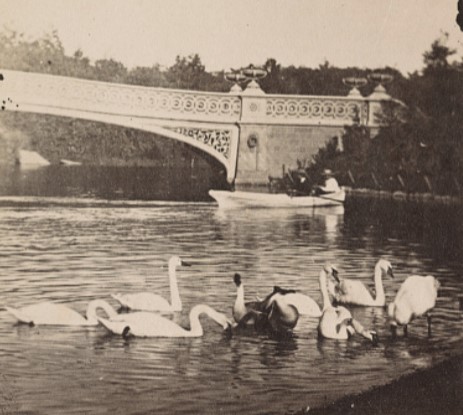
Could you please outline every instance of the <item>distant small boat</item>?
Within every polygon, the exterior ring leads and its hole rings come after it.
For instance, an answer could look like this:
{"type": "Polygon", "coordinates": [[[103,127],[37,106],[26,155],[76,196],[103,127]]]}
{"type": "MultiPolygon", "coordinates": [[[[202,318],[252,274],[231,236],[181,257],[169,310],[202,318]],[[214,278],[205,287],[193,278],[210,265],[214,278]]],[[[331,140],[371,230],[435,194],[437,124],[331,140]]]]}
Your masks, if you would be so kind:
{"type": "Polygon", "coordinates": [[[346,197],[345,190],[341,189],[339,192],[314,196],[309,195],[297,196],[289,195],[285,193],[265,193],[238,191],[228,191],[210,190],[209,195],[216,200],[220,208],[290,208],[313,207],[336,206],[343,205],[346,197]]]}

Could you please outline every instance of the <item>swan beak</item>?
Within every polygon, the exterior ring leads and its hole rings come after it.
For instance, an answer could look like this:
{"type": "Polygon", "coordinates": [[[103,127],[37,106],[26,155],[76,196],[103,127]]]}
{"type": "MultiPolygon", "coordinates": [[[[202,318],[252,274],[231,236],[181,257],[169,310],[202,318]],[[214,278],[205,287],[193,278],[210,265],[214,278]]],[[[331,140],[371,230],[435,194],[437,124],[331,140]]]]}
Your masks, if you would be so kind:
{"type": "Polygon", "coordinates": [[[378,334],[374,331],[372,331],[370,332],[371,336],[371,340],[373,345],[377,345],[379,343],[379,339],[378,334]]]}
{"type": "Polygon", "coordinates": [[[338,273],[339,273],[337,269],[333,267],[332,270],[332,274],[335,280],[339,283],[340,283],[340,278],[339,280],[338,273]]]}
{"type": "Polygon", "coordinates": [[[191,263],[187,262],[182,260],[181,263],[182,266],[190,267],[191,265],[191,263]]]}
{"type": "Polygon", "coordinates": [[[393,279],[394,279],[394,275],[392,270],[393,269],[389,267],[387,271],[387,274],[393,279]]]}

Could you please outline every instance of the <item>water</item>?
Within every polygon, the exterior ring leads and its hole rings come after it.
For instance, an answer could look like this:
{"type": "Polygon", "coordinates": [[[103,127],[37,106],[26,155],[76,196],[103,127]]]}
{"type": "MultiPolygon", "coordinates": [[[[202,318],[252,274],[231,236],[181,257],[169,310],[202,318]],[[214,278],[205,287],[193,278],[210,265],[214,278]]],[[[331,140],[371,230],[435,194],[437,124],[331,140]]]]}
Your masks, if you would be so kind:
{"type": "Polygon", "coordinates": [[[357,278],[370,284],[375,262],[381,255],[393,263],[396,280],[384,279],[387,298],[391,299],[404,278],[413,273],[436,275],[443,285],[434,314],[433,336],[428,339],[425,318],[411,324],[408,338],[391,338],[384,309],[353,308],[353,316],[379,333],[380,343],[376,348],[358,336],[348,341],[319,340],[316,319],[301,317],[292,339],[276,339],[249,331],[228,337],[213,321],[203,317],[204,337],[192,339],[126,339],[108,334],[102,327],[84,328],[31,327],[15,324],[13,317],[0,310],[0,408],[4,413],[71,414],[144,413],[201,414],[285,414],[308,406],[314,407],[351,392],[357,392],[434,363],[462,349],[462,315],[458,301],[463,288],[461,259],[463,235],[461,209],[377,201],[351,200],[344,209],[219,211],[207,197],[208,180],[199,178],[195,202],[188,202],[189,192],[172,198],[161,196],[176,190],[170,185],[153,180],[153,186],[142,185],[143,197],[133,198],[136,179],[121,181],[122,173],[112,174],[111,188],[119,191],[108,196],[108,184],[97,187],[98,179],[66,179],[69,170],[54,168],[61,178],[59,187],[50,182],[50,171],[2,178],[0,185],[0,241],[1,271],[0,305],[22,306],[45,300],[65,303],[83,314],[90,299],[104,298],[116,306],[109,294],[119,292],[155,291],[169,298],[166,262],[174,253],[195,264],[177,271],[184,311],[172,317],[186,325],[189,308],[201,302],[230,315],[235,296],[233,273],[242,273],[248,300],[266,294],[275,284],[297,288],[319,301],[318,275],[322,262],[329,260],[337,265],[344,277],[357,278]]]}

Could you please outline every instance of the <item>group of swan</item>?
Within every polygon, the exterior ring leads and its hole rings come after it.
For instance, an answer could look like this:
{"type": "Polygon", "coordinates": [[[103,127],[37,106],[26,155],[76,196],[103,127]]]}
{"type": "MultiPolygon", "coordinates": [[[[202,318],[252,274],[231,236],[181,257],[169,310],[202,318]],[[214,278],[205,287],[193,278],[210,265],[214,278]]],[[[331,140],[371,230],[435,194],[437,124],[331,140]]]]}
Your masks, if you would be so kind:
{"type": "MultiPolygon", "coordinates": [[[[311,297],[297,292],[277,287],[267,297],[251,302],[244,302],[244,287],[239,274],[235,274],[234,281],[237,288],[237,294],[233,309],[234,324],[223,314],[206,305],[196,305],[189,311],[190,330],[185,329],[164,316],[153,313],[153,311],[175,312],[183,310],[177,283],[176,267],[190,265],[177,256],[173,256],[169,261],[169,276],[171,296],[171,304],[157,294],[146,292],[112,296],[124,307],[138,312],[119,314],[110,304],[103,300],[94,300],[89,303],[85,317],[65,305],[44,302],[16,309],[9,307],[4,308],[22,323],[41,325],[92,326],[100,323],[110,331],[117,334],[145,337],[195,337],[204,335],[199,318],[201,314],[206,314],[225,329],[235,326],[252,324],[256,326],[262,325],[277,333],[288,333],[296,326],[300,315],[319,318],[319,333],[325,338],[346,339],[356,332],[374,342],[376,338],[375,332],[365,330],[359,322],[355,320],[347,309],[338,304],[348,304],[360,306],[385,306],[385,296],[382,280],[383,275],[393,276],[392,267],[389,261],[381,259],[376,263],[374,276],[375,288],[374,296],[364,284],[358,281],[338,278],[336,269],[327,263],[320,272],[319,280],[323,303],[322,310],[311,297]],[[108,318],[98,317],[96,312],[99,308],[103,309],[108,318]]],[[[391,320],[391,328],[395,329],[398,325],[403,326],[406,334],[408,324],[416,317],[426,315],[428,319],[428,328],[429,334],[431,329],[430,311],[434,308],[440,283],[432,276],[412,276],[407,278],[401,286],[394,300],[388,307],[388,314],[391,320]]]]}
{"type": "Polygon", "coordinates": [[[318,330],[322,337],[334,339],[347,339],[353,334],[357,332],[372,341],[376,341],[376,334],[365,330],[360,323],[354,320],[351,314],[344,306],[334,307],[330,300],[327,287],[327,276],[337,278],[337,270],[327,263],[320,272],[319,280],[323,303],[323,309],[319,308],[318,304],[308,296],[294,292],[294,290],[286,290],[276,286],[271,294],[262,300],[248,302],[244,302],[244,287],[239,274],[235,274],[234,281],[237,287],[237,294],[233,309],[233,317],[238,325],[253,324],[258,328],[267,327],[273,332],[279,334],[290,332],[296,325],[300,315],[304,314],[313,317],[319,318],[318,330]]]}
{"type": "MultiPolygon", "coordinates": [[[[235,283],[237,287],[237,294],[233,309],[233,316],[237,324],[258,324],[263,317],[273,331],[280,332],[288,331],[295,327],[300,314],[319,318],[319,332],[322,337],[337,339],[348,339],[352,334],[357,333],[376,343],[377,337],[374,331],[365,330],[361,324],[353,318],[349,310],[341,305],[383,307],[387,304],[382,279],[384,275],[394,278],[391,262],[381,258],[375,265],[374,278],[375,290],[374,294],[360,281],[348,279],[340,279],[335,267],[327,264],[321,269],[319,280],[323,304],[322,310],[311,297],[291,290],[285,290],[274,286],[274,291],[263,300],[244,302],[244,287],[239,274],[235,274],[235,283]]],[[[388,307],[388,315],[391,320],[391,329],[395,335],[397,325],[403,326],[405,335],[409,323],[417,317],[426,315],[428,322],[428,333],[431,334],[431,311],[435,305],[440,284],[434,276],[410,276],[402,284],[394,300],[388,307]]]]}
{"type": "MultiPolygon", "coordinates": [[[[432,276],[414,276],[407,277],[400,287],[394,299],[388,306],[388,315],[391,321],[391,329],[395,336],[397,325],[403,326],[404,334],[407,334],[408,326],[411,321],[418,317],[426,316],[428,325],[428,334],[431,335],[431,311],[435,306],[440,286],[439,280],[432,276]]],[[[328,284],[329,291],[335,302],[342,304],[347,304],[361,306],[370,306],[383,307],[387,304],[382,279],[383,275],[388,275],[394,278],[391,263],[384,259],[380,259],[375,266],[374,280],[375,286],[375,296],[371,293],[365,285],[359,281],[335,278],[337,282],[328,284]]]]}
{"type": "Polygon", "coordinates": [[[133,310],[144,310],[136,312],[123,314],[118,314],[112,306],[104,300],[94,300],[89,303],[85,317],[65,305],[48,302],[43,302],[17,309],[9,307],[4,308],[21,322],[36,325],[92,326],[100,323],[110,331],[116,334],[130,335],[142,337],[199,337],[203,335],[203,330],[199,318],[201,314],[205,314],[215,321],[225,329],[231,326],[231,321],[223,314],[206,305],[197,305],[192,308],[189,315],[190,329],[185,329],[164,316],[153,313],[153,311],[181,311],[182,307],[176,279],[176,266],[188,266],[190,265],[177,256],[173,256],[169,261],[169,277],[171,293],[171,304],[158,294],[146,292],[122,295],[118,294],[112,296],[124,307],[133,310]],[[107,318],[98,317],[96,312],[100,307],[107,314],[107,318]]]}

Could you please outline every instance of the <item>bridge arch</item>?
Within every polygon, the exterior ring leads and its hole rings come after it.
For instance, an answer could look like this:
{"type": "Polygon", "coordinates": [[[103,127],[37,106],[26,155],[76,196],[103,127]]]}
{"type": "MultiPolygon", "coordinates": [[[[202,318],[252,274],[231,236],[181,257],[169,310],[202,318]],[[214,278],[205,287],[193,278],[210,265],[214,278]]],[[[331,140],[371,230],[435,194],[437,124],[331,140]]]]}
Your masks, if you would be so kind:
{"type": "Polygon", "coordinates": [[[225,167],[228,182],[232,183],[236,175],[239,137],[239,128],[237,124],[228,120],[233,107],[237,105],[236,97],[230,97],[226,100],[221,100],[223,94],[195,94],[190,92],[168,91],[160,89],[128,86],[39,74],[32,74],[13,71],[2,71],[4,82],[0,83],[0,97],[4,102],[2,109],[23,112],[45,114],[101,122],[148,132],[185,143],[202,151],[214,158],[225,167]],[[123,101],[123,95],[129,101],[133,100],[131,92],[139,92],[144,93],[159,90],[154,96],[160,106],[166,107],[164,113],[149,113],[148,109],[142,107],[143,99],[139,99],[138,106],[128,105],[113,105],[115,97],[123,101]],[[95,96],[95,90],[91,93],[95,100],[91,105],[87,102],[90,91],[83,93],[81,89],[99,89],[104,100],[95,96]],[[213,122],[205,122],[197,117],[197,113],[219,113],[212,117],[213,122]],[[172,106],[181,109],[182,114],[167,114],[172,106]]]}

